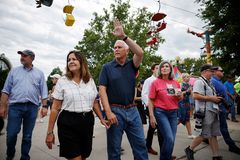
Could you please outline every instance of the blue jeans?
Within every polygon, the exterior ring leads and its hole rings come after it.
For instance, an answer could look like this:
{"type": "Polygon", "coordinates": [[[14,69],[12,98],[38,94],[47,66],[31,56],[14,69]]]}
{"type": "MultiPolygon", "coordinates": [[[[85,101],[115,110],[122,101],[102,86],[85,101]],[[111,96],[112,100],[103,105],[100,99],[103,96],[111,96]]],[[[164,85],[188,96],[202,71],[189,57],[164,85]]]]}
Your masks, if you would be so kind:
{"type": "Polygon", "coordinates": [[[219,112],[220,126],[220,130],[225,142],[229,147],[230,148],[234,148],[236,147],[235,143],[230,136],[228,129],[228,127],[226,119],[226,114],[227,116],[226,112],[219,112]]]}
{"type": "Polygon", "coordinates": [[[227,118],[229,114],[230,113],[231,113],[231,117],[232,121],[234,119],[236,119],[236,114],[234,101],[233,100],[229,100],[228,103],[231,104],[230,110],[228,114],[227,112],[227,118]]]}
{"type": "Polygon", "coordinates": [[[123,132],[125,131],[126,134],[131,146],[134,158],[134,160],[148,160],[148,155],[145,141],[143,128],[140,116],[138,111],[136,107],[128,108],[130,109],[125,109],[117,107],[111,107],[112,112],[115,114],[118,120],[118,124],[115,124],[110,127],[107,131],[107,145],[108,159],[111,160],[120,160],[121,152],[121,145],[123,132]]]}
{"type": "Polygon", "coordinates": [[[176,134],[177,128],[177,110],[173,110],[169,111],[158,108],[154,108],[154,114],[158,125],[157,126],[158,131],[160,132],[163,138],[163,141],[162,146],[160,152],[160,160],[171,160],[172,158],[172,154],[174,146],[176,134]]]}
{"type": "Polygon", "coordinates": [[[21,125],[23,125],[23,127],[22,132],[23,132],[21,148],[21,160],[29,160],[30,158],[29,153],[31,146],[31,141],[33,128],[34,128],[37,115],[38,111],[38,106],[34,104],[30,103],[17,103],[13,104],[9,105],[8,113],[7,134],[7,156],[10,157],[14,157],[15,153],[15,147],[17,139],[17,136],[21,129],[21,125]]]}

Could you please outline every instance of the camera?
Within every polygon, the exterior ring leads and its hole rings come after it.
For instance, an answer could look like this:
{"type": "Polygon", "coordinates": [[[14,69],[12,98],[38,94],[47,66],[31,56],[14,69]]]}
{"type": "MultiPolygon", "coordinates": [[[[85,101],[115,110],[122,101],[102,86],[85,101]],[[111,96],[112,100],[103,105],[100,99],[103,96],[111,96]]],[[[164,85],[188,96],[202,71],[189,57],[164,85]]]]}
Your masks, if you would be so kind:
{"type": "Polygon", "coordinates": [[[195,135],[197,136],[201,134],[202,130],[202,125],[203,119],[201,118],[196,118],[195,121],[194,134],[195,135]]]}
{"type": "Polygon", "coordinates": [[[195,135],[200,135],[202,131],[202,123],[205,116],[205,112],[200,110],[196,111],[194,114],[195,124],[194,131],[195,135]]]}
{"type": "Polygon", "coordinates": [[[198,119],[196,118],[200,119],[203,119],[205,116],[205,112],[201,111],[196,111],[194,114],[194,119],[198,119]]]}
{"type": "Polygon", "coordinates": [[[219,94],[216,95],[222,97],[221,101],[219,102],[222,103],[227,111],[229,111],[231,107],[231,104],[230,104],[225,100],[223,95],[219,94]]]}

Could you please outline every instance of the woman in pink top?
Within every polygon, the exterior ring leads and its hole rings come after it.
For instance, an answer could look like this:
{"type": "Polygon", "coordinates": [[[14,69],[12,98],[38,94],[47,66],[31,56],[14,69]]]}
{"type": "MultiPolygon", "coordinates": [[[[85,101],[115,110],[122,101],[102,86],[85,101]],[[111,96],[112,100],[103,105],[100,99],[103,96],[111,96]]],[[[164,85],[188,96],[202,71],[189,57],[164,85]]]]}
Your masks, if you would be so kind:
{"type": "Polygon", "coordinates": [[[153,128],[157,127],[158,131],[162,134],[163,138],[163,143],[161,147],[160,154],[160,160],[171,160],[173,156],[171,156],[173,151],[176,134],[178,121],[177,120],[177,115],[178,103],[183,97],[181,92],[180,85],[177,81],[173,80],[173,71],[172,67],[170,63],[166,61],[164,61],[160,63],[159,68],[159,74],[158,78],[154,81],[152,83],[150,88],[149,97],[149,109],[150,121],[151,125],[153,128]]]}

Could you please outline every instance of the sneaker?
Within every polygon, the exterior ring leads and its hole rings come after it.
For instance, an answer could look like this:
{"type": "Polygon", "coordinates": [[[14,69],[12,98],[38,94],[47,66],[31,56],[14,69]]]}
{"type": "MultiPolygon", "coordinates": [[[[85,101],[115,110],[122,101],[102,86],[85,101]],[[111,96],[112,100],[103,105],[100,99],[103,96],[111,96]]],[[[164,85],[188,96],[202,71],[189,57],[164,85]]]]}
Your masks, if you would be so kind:
{"type": "Polygon", "coordinates": [[[13,160],[14,159],[14,155],[13,157],[9,156],[8,157],[7,155],[6,160],[13,160]]]}
{"type": "Polygon", "coordinates": [[[223,159],[222,156],[216,156],[211,158],[213,159],[211,160],[222,160],[223,159]]]}
{"type": "Polygon", "coordinates": [[[240,155],[240,148],[236,146],[234,147],[229,148],[229,151],[240,155]]]}
{"type": "Polygon", "coordinates": [[[197,137],[194,135],[188,135],[189,140],[190,139],[193,139],[197,137]]]}
{"type": "Polygon", "coordinates": [[[158,153],[158,152],[151,148],[149,148],[148,151],[148,153],[155,155],[159,154],[158,153]]]}
{"type": "Polygon", "coordinates": [[[178,158],[174,155],[172,155],[172,160],[176,160],[178,158]]]}
{"type": "Polygon", "coordinates": [[[185,151],[187,159],[188,160],[194,160],[194,154],[193,150],[190,149],[190,147],[189,145],[186,149],[185,147],[185,151]]]}
{"type": "Polygon", "coordinates": [[[232,122],[240,122],[236,119],[232,119],[232,122]]]}

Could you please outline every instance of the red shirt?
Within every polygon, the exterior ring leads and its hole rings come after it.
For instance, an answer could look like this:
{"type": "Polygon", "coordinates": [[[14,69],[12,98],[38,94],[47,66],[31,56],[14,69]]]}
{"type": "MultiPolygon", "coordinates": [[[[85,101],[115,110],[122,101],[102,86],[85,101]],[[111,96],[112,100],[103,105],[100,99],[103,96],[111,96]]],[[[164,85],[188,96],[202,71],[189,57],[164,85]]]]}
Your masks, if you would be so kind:
{"type": "Polygon", "coordinates": [[[166,110],[170,110],[177,109],[178,107],[179,98],[176,97],[178,96],[170,95],[167,89],[169,88],[176,89],[180,89],[180,84],[175,80],[168,80],[157,78],[157,79],[153,81],[150,88],[149,97],[153,102],[154,107],[159,108],[166,110]]]}

